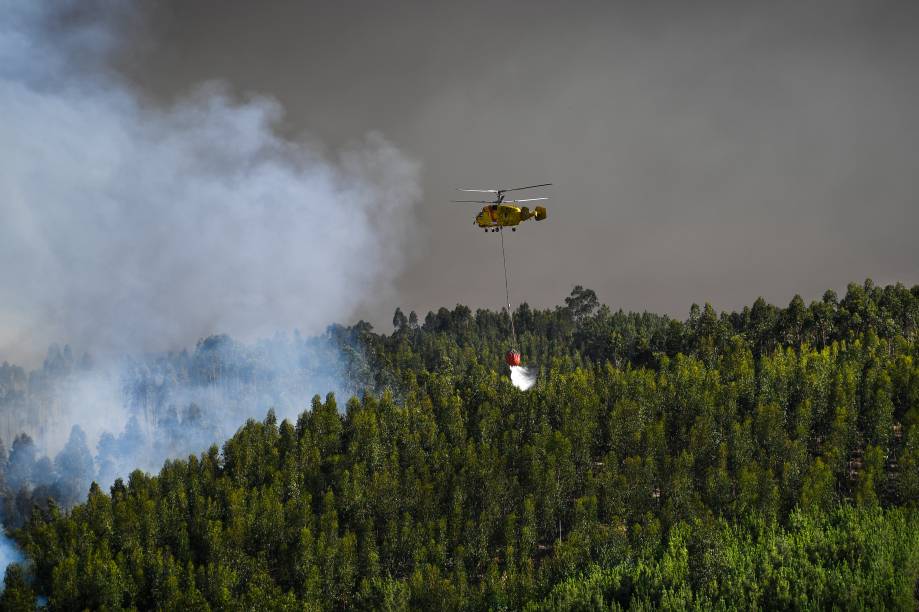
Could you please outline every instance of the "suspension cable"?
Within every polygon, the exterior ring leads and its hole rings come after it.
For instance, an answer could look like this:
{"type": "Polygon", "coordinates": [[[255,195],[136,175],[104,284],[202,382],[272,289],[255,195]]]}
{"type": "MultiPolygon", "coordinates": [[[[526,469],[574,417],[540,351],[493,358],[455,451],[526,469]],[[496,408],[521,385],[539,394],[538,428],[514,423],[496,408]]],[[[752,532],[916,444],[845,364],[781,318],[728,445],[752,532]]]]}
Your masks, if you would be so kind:
{"type": "Polygon", "coordinates": [[[511,309],[511,304],[509,294],[509,289],[506,256],[503,235],[503,226],[499,226],[500,239],[501,243],[502,256],[504,267],[504,272],[506,295],[506,302],[511,324],[512,335],[514,344],[514,349],[517,350],[517,340],[513,317],[513,312],[511,309]]]}

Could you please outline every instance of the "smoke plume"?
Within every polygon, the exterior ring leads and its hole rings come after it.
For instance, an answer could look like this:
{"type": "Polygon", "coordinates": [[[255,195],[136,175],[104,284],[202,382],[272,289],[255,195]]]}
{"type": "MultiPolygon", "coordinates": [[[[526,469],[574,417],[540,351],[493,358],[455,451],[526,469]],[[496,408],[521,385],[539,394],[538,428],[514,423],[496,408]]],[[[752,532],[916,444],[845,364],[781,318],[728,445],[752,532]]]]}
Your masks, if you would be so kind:
{"type": "Polygon", "coordinates": [[[131,90],[107,63],[120,44],[117,18],[102,18],[84,5],[6,1],[0,27],[0,182],[0,359],[34,359],[54,340],[98,352],[174,349],[216,331],[249,340],[286,328],[316,333],[330,321],[348,317],[367,299],[390,287],[403,262],[404,220],[419,197],[418,166],[377,133],[330,158],[304,140],[284,139],[275,132],[284,111],[270,96],[251,95],[241,100],[220,83],[204,83],[166,108],[155,107],[131,90]]]}
{"type": "MultiPolygon", "coordinates": [[[[292,141],[277,134],[284,110],[270,96],[238,96],[220,82],[203,83],[167,107],[155,106],[132,90],[109,64],[118,49],[125,10],[116,6],[7,0],[0,2],[0,312],[0,361],[34,362],[51,342],[65,342],[91,352],[96,359],[82,362],[53,345],[43,368],[31,374],[4,363],[0,372],[0,402],[7,445],[20,428],[32,434],[14,440],[4,493],[26,501],[39,490],[64,501],[82,498],[91,478],[105,486],[134,467],[156,470],[164,459],[201,451],[230,434],[249,417],[261,418],[272,405],[286,417],[308,408],[310,394],[338,389],[342,375],[340,347],[327,332],[324,339],[281,338],[253,343],[284,328],[318,334],[329,322],[349,318],[366,301],[388,290],[403,264],[405,219],[420,196],[419,167],[378,133],[331,157],[304,138],[292,141]],[[248,345],[220,336],[199,345],[193,353],[166,354],[217,332],[231,334],[248,345]]],[[[0,571],[16,555],[0,536],[0,571]]]]}

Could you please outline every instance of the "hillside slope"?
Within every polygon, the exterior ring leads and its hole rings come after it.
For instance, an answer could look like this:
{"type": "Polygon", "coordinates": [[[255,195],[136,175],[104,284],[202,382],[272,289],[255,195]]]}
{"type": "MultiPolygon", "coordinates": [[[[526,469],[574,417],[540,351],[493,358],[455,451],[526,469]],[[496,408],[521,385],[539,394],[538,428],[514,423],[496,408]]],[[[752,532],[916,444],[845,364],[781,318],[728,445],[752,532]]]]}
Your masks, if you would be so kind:
{"type": "Polygon", "coordinates": [[[627,606],[915,608],[919,575],[919,287],[874,287],[870,282],[806,306],[798,297],[784,310],[758,301],[744,312],[718,315],[709,307],[693,308],[689,321],[609,312],[587,290],[576,289],[564,307],[549,311],[517,310],[523,353],[542,370],[539,382],[526,394],[513,389],[500,363],[506,340],[506,314],[443,309],[419,323],[397,311],[393,335],[377,335],[366,324],[347,329],[348,373],[369,392],[340,406],[334,396],[316,399],[296,421],[249,421],[221,447],[165,465],[156,477],[138,471],[106,492],[94,485],[86,502],[65,512],[52,503],[14,534],[32,566],[10,565],[3,602],[9,609],[43,595],[51,609],[120,608],[156,609],[414,608],[477,609],[492,607],[564,609],[627,606]]]}

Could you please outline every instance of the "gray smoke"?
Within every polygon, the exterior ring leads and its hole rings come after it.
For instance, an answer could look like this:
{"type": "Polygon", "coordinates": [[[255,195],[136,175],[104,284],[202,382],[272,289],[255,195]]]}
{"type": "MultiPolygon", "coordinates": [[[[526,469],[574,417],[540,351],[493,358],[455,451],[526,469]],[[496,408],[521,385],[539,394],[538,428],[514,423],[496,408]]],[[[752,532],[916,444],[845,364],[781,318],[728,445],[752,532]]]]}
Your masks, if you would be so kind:
{"type": "Polygon", "coordinates": [[[240,99],[219,83],[205,83],[167,107],[155,107],[134,93],[105,63],[119,44],[117,28],[89,12],[69,5],[6,1],[0,33],[0,239],[0,358],[33,359],[55,340],[101,353],[175,348],[216,331],[249,340],[283,329],[320,330],[330,321],[346,319],[369,298],[387,290],[402,267],[405,220],[419,196],[419,167],[377,133],[330,158],[305,139],[290,141],[275,132],[284,111],[272,98],[252,94],[240,99]]]}
{"type": "MultiPolygon", "coordinates": [[[[420,195],[418,166],[377,132],[332,156],[304,137],[293,141],[276,133],[285,113],[275,100],[258,94],[240,97],[218,82],[203,83],[167,107],[154,105],[134,92],[108,64],[120,45],[119,26],[127,16],[82,3],[41,3],[0,0],[0,269],[0,361],[34,362],[52,342],[67,342],[96,356],[93,367],[79,367],[57,352],[37,375],[5,365],[0,387],[7,444],[22,421],[38,443],[20,438],[8,485],[23,488],[50,487],[53,494],[83,495],[91,476],[106,485],[135,466],[155,471],[165,458],[200,452],[228,435],[248,417],[264,417],[266,408],[275,406],[284,418],[308,407],[311,393],[335,390],[341,368],[334,344],[280,338],[255,344],[280,328],[319,333],[329,322],[347,320],[367,301],[385,295],[402,269],[406,220],[420,195]],[[179,349],[215,332],[229,333],[249,344],[222,340],[187,357],[152,352],[179,349]],[[243,370],[209,379],[201,363],[242,365],[243,370]],[[121,355],[147,353],[133,361],[121,355]]],[[[11,559],[8,542],[0,537],[0,572],[11,559]]]]}
{"type": "Polygon", "coordinates": [[[86,359],[75,359],[68,347],[52,346],[42,368],[28,373],[16,366],[0,365],[0,492],[54,485],[67,494],[56,496],[63,505],[80,501],[93,479],[105,488],[118,477],[125,478],[135,469],[157,472],[165,460],[199,453],[227,439],[249,418],[263,419],[271,409],[279,419],[295,421],[300,413],[310,408],[312,397],[332,392],[341,400],[374,388],[359,341],[344,328],[332,327],[322,336],[307,338],[282,333],[249,345],[223,335],[202,339],[192,351],[129,357],[97,365],[86,359]],[[52,470],[35,468],[43,453],[54,458],[52,470]]]}
{"type": "MultiPolygon", "coordinates": [[[[6,567],[11,563],[21,562],[23,558],[21,554],[9,538],[2,532],[0,532],[0,571],[5,572],[6,567]]],[[[4,583],[0,582],[0,592],[2,592],[4,588],[4,583]]]]}

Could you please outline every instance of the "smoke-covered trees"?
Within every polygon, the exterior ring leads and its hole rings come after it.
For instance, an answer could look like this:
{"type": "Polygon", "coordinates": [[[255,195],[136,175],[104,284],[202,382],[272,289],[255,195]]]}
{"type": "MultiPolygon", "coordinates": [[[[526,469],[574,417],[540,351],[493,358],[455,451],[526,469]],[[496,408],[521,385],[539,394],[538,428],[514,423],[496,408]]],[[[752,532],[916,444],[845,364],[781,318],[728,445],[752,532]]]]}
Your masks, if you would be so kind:
{"type": "MultiPolygon", "coordinates": [[[[915,608],[919,559],[919,344],[913,319],[919,291],[865,284],[844,298],[776,308],[760,301],[741,313],[718,314],[709,306],[693,309],[686,323],[648,314],[613,313],[607,308],[537,310],[521,307],[517,323],[526,356],[541,367],[541,381],[527,394],[513,389],[500,367],[508,331],[506,314],[460,308],[431,313],[421,327],[401,322],[388,337],[363,325],[331,331],[351,352],[349,365],[369,392],[345,402],[319,397],[295,420],[250,420],[222,445],[182,460],[168,461],[156,477],[137,470],[105,491],[93,485],[85,502],[68,511],[53,503],[38,510],[14,535],[29,559],[28,581],[13,571],[4,596],[30,600],[33,593],[45,596],[51,609],[119,607],[183,609],[298,608],[491,608],[572,609],[618,607],[915,608]]],[[[86,457],[76,432],[64,457],[86,457]]],[[[26,440],[14,444],[16,457],[33,457],[26,440]]],[[[223,364],[206,360],[208,372],[227,371],[223,364]]]]}
{"type": "Polygon", "coordinates": [[[8,487],[16,490],[23,484],[44,479],[44,474],[36,472],[37,457],[38,452],[31,438],[26,434],[21,434],[14,440],[9,457],[4,463],[4,480],[8,487]]]}
{"type": "Polygon", "coordinates": [[[55,458],[54,463],[54,470],[60,483],[60,495],[65,503],[77,499],[83,495],[85,490],[85,483],[92,481],[96,473],[92,456],[87,445],[86,436],[82,429],[75,425],[72,430],[68,442],[55,458]]]}
{"type": "Polygon", "coordinates": [[[85,432],[78,426],[74,426],[67,444],[55,457],[53,461],[40,455],[32,439],[26,434],[21,434],[15,439],[9,454],[0,456],[0,497],[2,504],[0,512],[5,526],[19,526],[28,520],[36,504],[47,508],[49,501],[66,507],[82,501],[90,484],[96,476],[94,461],[87,444],[85,432]]]}

